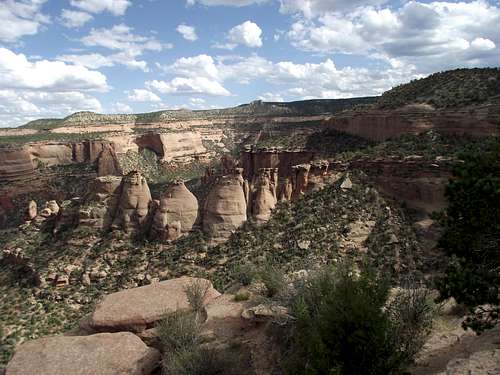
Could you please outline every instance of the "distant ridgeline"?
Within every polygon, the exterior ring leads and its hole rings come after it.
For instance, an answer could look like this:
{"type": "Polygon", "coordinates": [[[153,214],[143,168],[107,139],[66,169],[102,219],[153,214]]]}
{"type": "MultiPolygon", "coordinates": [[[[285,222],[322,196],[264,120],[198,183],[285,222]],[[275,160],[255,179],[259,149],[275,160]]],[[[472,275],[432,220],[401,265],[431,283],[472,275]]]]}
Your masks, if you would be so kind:
{"type": "Polygon", "coordinates": [[[456,107],[468,105],[484,103],[500,95],[500,68],[475,68],[473,69],[459,69],[436,73],[422,79],[414,80],[409,83],[398,86],[384,93],[380,98],[378,102],[378,106],[385,109],[390,109],[412,104],[428,104],[437,108],[456,107]]]}
{"type": "Polygon", "coordinates": [[[66,126],[81,125],[90,123],[111,124],[120,124],[129,123],[144,124],[162,122],[213,119],[224,117],[257,116],[304,116],[332,114],[361,105],[376,104],[377,97],[363,97],[350,99],[322,99],[288,102],[264,102],[259,100],[232,108],[208,110],[190,110],[186,109],[162,111],[139,114],[124,114],[108,115],[89,112],[78,112],[63,119],[41,119],[30,122],[20,127],[27,129],[49,129],[66,126]]]}

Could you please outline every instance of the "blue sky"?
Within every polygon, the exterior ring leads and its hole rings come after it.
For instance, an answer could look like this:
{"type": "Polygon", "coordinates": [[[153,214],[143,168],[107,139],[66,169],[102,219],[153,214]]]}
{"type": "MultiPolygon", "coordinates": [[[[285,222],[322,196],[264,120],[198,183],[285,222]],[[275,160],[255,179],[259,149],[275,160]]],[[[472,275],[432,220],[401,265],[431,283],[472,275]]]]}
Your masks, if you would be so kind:
{"type": "Polygon", "coordinates": [[[89,110],[105,113],[128,113],[180,108],[200,109],[232,106],[258,99],[274,101],[378,95],[396,85],[441,70],[464,67],[500,65],[500,2],[492,0],[462,1],[306,0],[0,0],[0,127],[18,126],[32,119],[44,117],[62,117],[79,110],[89,110]]]}

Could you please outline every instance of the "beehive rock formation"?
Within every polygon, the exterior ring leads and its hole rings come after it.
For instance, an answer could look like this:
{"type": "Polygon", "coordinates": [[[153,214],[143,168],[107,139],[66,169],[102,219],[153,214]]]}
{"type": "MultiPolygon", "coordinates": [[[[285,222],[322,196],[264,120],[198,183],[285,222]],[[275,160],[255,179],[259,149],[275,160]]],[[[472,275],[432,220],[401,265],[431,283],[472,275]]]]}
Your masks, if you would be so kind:
{"type": "Polygon", "coordinates": [[[176,240],[181,234],[188,233],[192,229],[198,218],[198,199],[188,190],[183,181],[176,181],[164,192],[160,200],[159,208],[156,210],[151,231],[153,237],[162,240],[176,240]]]}
{"type": "Polygon", "coordinates": [[[20,149],[8,149],[0,150],[0,183],[7,183],[7,182],[24,180],[34,176],[34,169],[29,152],[26,147],[20,149]]]}
{"type": "Polygon", "coordinates": [[[115,218],[112,227],[114,229],[120,229],[129,234],[135,234],[146,230],[149,212],[152,199],[149,187],[145,178],[138,171],[133,171],[123,178],[121,185],[121,194],[119,200],[115,218]]]}
{"type": "Polygon", "coordinates": [[[208,235],[212,244],[219,243],[224,241],[247,220],[247,203],[245,193],[245,183],[243,178],[241,169],[237,169],[230,175],[222,177],[208,195],[203,212],[203,229],[208,235]]]}
{"type": "Polygon", "coordinates": [[[253,218],[255,219],[257,223],[262,223],[267,221],[270,219],[272,210],[274,209],[277,203],[278,168],[261,168],[258,173],[254,178],[252,185],[249,204],[253,218]]]}

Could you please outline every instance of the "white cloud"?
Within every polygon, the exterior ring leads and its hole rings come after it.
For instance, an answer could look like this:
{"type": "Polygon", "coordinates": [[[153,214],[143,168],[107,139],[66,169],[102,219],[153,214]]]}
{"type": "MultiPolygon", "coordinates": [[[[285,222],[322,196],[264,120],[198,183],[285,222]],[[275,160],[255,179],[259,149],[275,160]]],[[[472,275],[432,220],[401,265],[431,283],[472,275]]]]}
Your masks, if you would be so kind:
{"type": "Polygon", "coordinates": [[[497,65],[500,58],[500,50],[496,47],[500,42],[500,8],[482,0],[468,2],[435,2],[427,3],[411,1],[398,9],[366,7],[359,8],[347,13],[325,13],[314,19],[299,19],[292,26],[287,35],[296,48],[306,51],[325,54],[338,53],[357,54],[386,61],[391,64],[416,65],[423,73],[460,66],[474,66],[497,65]]]}
{"type": "Polygon", "coordinates": [[[216,96],[227,96],[231,95],[229,91],[222,86],[218,81],[204,77],[195,77],[191,78],[177,77],[169,81],[161,81],[155,80],[146,82],[146,87],[157,91],[164,94],[187,95],[196,94],[216,96]]]}
{"type": "Polygon", "coordinates": [[[196,33],[195,27],[186,25],[184,24],[180,24],[177,28],[176,30],[183,36],[183,38],[189,41],[195,41],[199,38],[198,37],[196,33]]]}
{"type": "Polygon", "coordinates": [[[267,92],[259,96],[259,99],[268,102],[284,102],[284,101],[283,97],[279,94],[267,92]]]}
{"type": "Polygon", "coordinates": [[[114,15],[119,16],[124,15],[127,9],[133,3],[129,0],[71,0],[70,4],[75,7],[91,13],[100,13],[106,11],[108,11],[114,15]]]}
{"type": "Polygon", "coordinates": [[[46,0],[2,0],[0,3],[0,41],[7,42],[14,42],[26,35],[33,35],[37,34],[42,24],[50,23],[50,17],[43,13],[41,9],[46,0]]]}
{"type": "Polygon", "coordinates": [[[95,47],[98,46],[113,50],[119,50],[126,51],[129,56],[136,56],[141,55],[145,50],[154,51],[161,51],[164,49],[171,48],[172,45],[160,43],[156,38],[137,35],[132,33],[133,29],[125,24],[114,25],[111,29],[102,28],[98,29],[92,29],[89,34],[81,39],[84,45],[91,47],[95,47]]]}
{"type": "Polygon", "coordinates": [[[107,89],[106,76],[97,71],[94,71],[82,66],[69,65],[61,61],[55,61],[43,60],[31,62],[22,54],[17,54],[5,48],[0,48],[0,86],[7,88],[61,91],[84,90],[98,90],[103,91],[107,89]]]}
{"type": "Polygon", "coordinates": [[[262,30],[257,24],[250,21],[245,21],[245,22],[235,27],[230,30],[228,35],[228,39],[230,43],[236,45],[240,44],[252,48],[257,48],[262,47],[262,38],[261,40],[262,30]]]}
{"type": "Polygon", "coordinates": [[[256,4],[264,3],[270,0],[187,0],[187,5],[193,6],[197,3],[207,6],[226,6],[241,7],[256,4]]]}
{"type": "Polygon", "coordinates": [[[279,10],[283,13],[302,13],[307,19],[322,14],[329,12],[342,12],[363,6],[364,7],[372,5],[379,5],[387,2],[387,0],[280,0],[281,5],[279,10]]]}
{"type": "Polygon", "coordinates": [[[3,126],[11,127],[21,125],[36,118],[45,117],[63,117],[68,115],[77,111],[93,111],[100,112],[102,107],[99,101],[90,95],[75,91],[63,92],[32,91],[26,90],[16,90],[6,89],[0,91],[0,120],[3,126]]]}
{"type": "Polygon", "coordinates": [[[64,26],[71,28],[77,28],[82,26],[86,23],[93,19],[93,16],[88,13],[80,11],[76,11],[65,9],[63,9],[61,13],[61,20],[64,26]]]}
{"type": "Polygon", "coordinates": [[[133,109],[128,105],[125,103],[120,102],[116,102],[111,108],[112,109],[108,112],[111,113],[126,114],[133,113],[133,109]]]}
{"type": "Polygon", "coordinates": [[[138,69],[146,72],[149,71],[147,61],[136,60],[134,56],[130,56],[127,52],[120,52],[120,53],[104,56],[98,53],[85,54],[79,55],[62,55],[55,57],[58,60],[71,63],[75,65],[80,65],[92,69],[98,69],[102,67],[112,67],[118,65],[123,65],[133,70],[138,69]]]}
{"type": "Polygon", "coordinates": [[[128,95],[128,100],[135,102],[160,102],[161,100],[159,96],[152,92],[144,89],[134,89],[132,93],[128,95]]]}

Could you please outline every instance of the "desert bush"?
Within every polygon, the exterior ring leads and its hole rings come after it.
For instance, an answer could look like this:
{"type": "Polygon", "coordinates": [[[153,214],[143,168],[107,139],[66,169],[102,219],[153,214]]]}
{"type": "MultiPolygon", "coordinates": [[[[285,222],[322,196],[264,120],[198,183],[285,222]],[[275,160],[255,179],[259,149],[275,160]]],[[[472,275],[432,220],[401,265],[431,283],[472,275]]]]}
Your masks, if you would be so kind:
{"type": "Polygon", "coordinates": [[[246,286],[250,285],[257,275],[257,272],[254,265],[250,263],[243,263],[241,264],[237,264],[235,267],[233,272],[234,278],[237,281],[242,285],[246,286]]]}
{"type": "Polygon", "coordinates": [[[418,292],[398,292],[390,299],[390,286],[386,278],[378,276],[374,271],[366,269],[357,277],[346,264],[334,270],[326,269],[304,281],[293,298],[290,311],[295,320],[290,329],[290,338],[287,345],[283,367],[286,374],[326,374],[353,375],[357,374],[378,375],[396,374],[410,364],[422,345],[432,318],[428,311],[428,300],[418,292]]]}
{"type": "Polygon", "coordinates": [[[196,281],[190,285],[185,288],[185,292],[190,306],[195,313],[198,314],[202,312],[204,308],[204,299],[209,287],[208,283],[200,281],[196,281]]]}
{"type": "Polygon", "coordinates": [[[283,295],[286,290],[287,286],[284,273],[278,266],[270,262],[266,262],[260,267],[258,275],[260,279],[266,288],[266,296],[275,299],[283,295]]]}
{"type": "Polygon", "coordinates": [[[202,345],[201,330],[201,323],[194,312],[178,311],[166,314],[159,322],[156,327],[157,333],[160,339],[162,355],[162,373],[165,375],[234,375],[243,373],[241,366],[246,366],[240,355],[221,350],[207,347],[202,345]]]}

